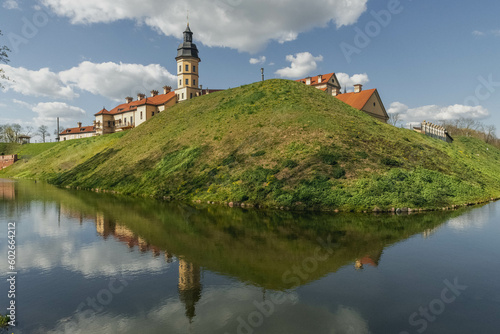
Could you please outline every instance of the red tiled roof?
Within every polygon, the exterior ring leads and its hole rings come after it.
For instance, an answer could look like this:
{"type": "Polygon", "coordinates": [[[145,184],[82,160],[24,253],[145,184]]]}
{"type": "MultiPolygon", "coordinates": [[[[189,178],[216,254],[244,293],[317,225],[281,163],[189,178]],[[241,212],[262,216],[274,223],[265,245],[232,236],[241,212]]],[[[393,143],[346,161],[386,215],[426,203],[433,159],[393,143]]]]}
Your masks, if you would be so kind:
{"type": "MultiPolygon", "coordinates": [[[[321,85],[327,83],[327,81],[328,83],[335,73],[330,73],[328,74],[324,74],[322,77],[322,82],[320,83],[318,83],[319,78],[318,77],[318,76],[311,77],[311,84],[312,86],[317,85],[321,85]]],[[[295,81],[299,82],[306,83],[306,78],[297,80],[295,81]]]]}
{"type": "Polygon", "coordinates": [[[361,110],[366,104],[373,94],[375,93],[376,89],[371,89],[369,90],[364,90],[358,93],[346,93],[338,95],[336,97],[343,102],[348,104],[353,107],[359,110],[361,110]]]}
{"type": "Polygon", "coordinates": [[[60,135],[81,134],[84,133],[88,133],[95,132],[95,127],[93,126],[83,126],[85,127],[68,128],[61,132],[60,135]]]}
{"type": "Polygon", "coordinates": [[[110,111],[106,110],[106,108],[104,108],[96,114],[94,115],[109,114],[109,112],[110,111]]]}
{"type": "Polygon", "coordinates": [[[103,109],[94,116],[103,115],[113,115],[126,112],[135,111],[138,106],[147,105],[152,105],[159,106],[164,104],[172,99],[176,97],[175,92],[168,92],[170,93],[158,95],[153,97],[148,97],[138,101],[133,101],[130,103],[121,104],[109,111],[103,109]]]}

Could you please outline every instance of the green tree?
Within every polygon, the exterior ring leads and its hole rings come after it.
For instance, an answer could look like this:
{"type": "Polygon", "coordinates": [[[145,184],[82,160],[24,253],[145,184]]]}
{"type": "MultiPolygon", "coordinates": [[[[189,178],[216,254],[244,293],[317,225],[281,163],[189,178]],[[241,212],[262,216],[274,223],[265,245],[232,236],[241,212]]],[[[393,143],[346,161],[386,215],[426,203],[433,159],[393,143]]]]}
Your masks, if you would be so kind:
{"type": "MultiPolygon", "coordinates": [[[[3,45],[0,45],[0,62],[7,63],[9,62],[8,56],[8,52],[10,52],[10,50],[7,46],[3,45]]],[[[1,67],[0,70],[0,80],[9,80],[9,79],[5,74],[4,70],[1,67]]],[[[0,82],[0,88],[3,88],[3,86],[0,82]]],[[[2,36],[2,33],[0,29],[0,36],[2,36]]]]}

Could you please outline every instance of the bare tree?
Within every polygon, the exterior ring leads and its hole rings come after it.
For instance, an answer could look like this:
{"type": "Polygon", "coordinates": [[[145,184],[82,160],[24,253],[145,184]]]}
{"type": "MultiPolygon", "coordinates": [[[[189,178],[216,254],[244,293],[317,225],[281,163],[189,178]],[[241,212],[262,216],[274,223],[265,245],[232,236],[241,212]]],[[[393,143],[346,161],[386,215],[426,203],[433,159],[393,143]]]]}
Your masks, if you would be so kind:
{"type": "Polygon", "coordinates": [[[486,143],[492,143],[496,141],[496,134],[495,136],[496,131],[496,127],[493,125],[488,125],[484,127],[485,140],[486,143]]]}
{"type": "Polygon", "coordinates": [[[18,140],[18,138],[22,130],[22,127],[18,124],[6,124],[1,126],[0,131],[1,129],[1,134],[0,136],[2,141],[10,143],[19,141],[18,140]]]}
{"type": "Polygon", "coordinates": [[[42,125],[38,128],[37,135],[38,135],[42,138],[42,142],[45,143],[47,137],[51,136],[50,135],[49,131],[47,126],[43,125],[42,125]]]}
{"type": "MultiPolygon", "coordinates": [[[[3,45],[0,45],[0,62],[7,63],[9,62],[8,55],[7,51],[8,52],[10,52],[10,50],[7,46],[3,45]]],[[[9,79],[5,74],[4,70],[1,67],[0,70],[0,80],[9,80],[9,79]]],[[[0,88],[2,88],[4,87],[0,82],[0,88]]],[[[0,29],[0,36],[2,36],[2,33],[0,29]]]]}
{"type": "Polygon", "coordinates": [[[389,124],[397,127],[398,124],[401,118],[401,115],[398,113],[390,113],[388,122],[389,124]]]}

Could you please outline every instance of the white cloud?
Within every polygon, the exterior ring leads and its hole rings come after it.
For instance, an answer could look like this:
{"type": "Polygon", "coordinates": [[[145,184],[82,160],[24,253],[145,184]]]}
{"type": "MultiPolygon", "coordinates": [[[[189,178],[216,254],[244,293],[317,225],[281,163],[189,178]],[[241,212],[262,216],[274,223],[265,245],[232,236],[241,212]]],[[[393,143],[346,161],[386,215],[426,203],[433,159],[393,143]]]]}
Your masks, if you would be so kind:
{"type": "Polygon", "coordinates": [[[258,58],[252,58],[249,60],[250,64],[254,64],[252,65],[259,64],[264,64],[266,61],[266,57],[264,56],[262,56],[258,58]]]}
{"type": "Polygon", "coordinates": [[[471,34],[477,37],[488,36],[500,37],[500,29],[492,29],[494,30],[484,31],[474,30],[471,34]]]}
{"type": "Polygon", "coordinates": [[[4,69],[7,76],[9,76],[11,80],[4,83],[5,89],[7,91],[12,90],[27,96],[40,96],[64,99],[72,99],[78,96],[71,87],[61,82],[57,73],[52,72],[47,68],[43,68],[37,71],[28,70],[22,67],[15,68],[8,65],[3,65],[4,69]]]}
{"type": "Polygon", "coordinates": [[[76,88],[87,91],[93,94],[103,96],[117,101],[121,101],[127,96],[133,96],[138,93],[147,93],[154,89],[158,89],[166,85],[174,85],[176,82],[176,76],[172,74],[160,65],[156,64],[147,65],[133,64],[119,64],[110,62],[98,64],[86,61],[69,70],[60,72],[59,76],[62,82],[76,88]]]}
{"type": "Polygon", "coordinates": [[[9,10],[12,9],[20,9],[17,0],[5,0],[2,5],[4,9],[5,8],[9,10]]]}
{"type": "Polygon", "coordinates": [[[75,123],[80,120],[84,117],[86,112],[83,109],[60,102],[44,102],[36,104],[30,104],[24,101],[13,99],[14,103],[22,107],[30,110],[36,113],[38,116],[33,119],[37,125],[53,125],[57,117],[59,117],[61,122],[66,123],[75,123]]]}
{"type": "Polygon", "coordinates": [[[32,109],[33,107],[34,106],[24,101],[19,100],[15,99],[11,100],[16,104],[17,104],[23,107],[28,109],[32,109]]]}
{"type": "Polygon", "coordinates": [[[43,124],[47,125],[50,124],[54,124],[58,116],[61,122],[67,123],[71,121],[77,121],[82,119],[85,115],[85,110],[78,107],[72,106],[65,103],[59,102],[49,102],[45,103],[38,103],[37,105],[33,106],[32,110],[39,115],[35,119],[36,124],[43,124]]]}
{"type": "Polygon", "coordinates": [[[289,62],[291,62],[291,66],[277,70],[275,73],[281,77],[286,78],[299,78],[304,77],[311,74],[311,72],[317,69],[317,62],[323,61],[323,56],[319,56],[315,57],[311,53],[307,52],[303,52],[295,55],[288,55],[285,59],[289,62]]]}
{"type": "Polygon", "coordinates": [[[12,80],[5,82],[5,91],[12,90],[27,96],[40,96],[58,99],[72,99],[79,96],[78,90],[85,91],[117,101],[121,101],[127,96],[139,93],[147,93],[154,89],[159,89],[165,85],[174,85],[177,78],[161,66],[156,64],[149,65],[114,63],[94,63],[86,61],[70,69],[57,73],[45,68],[35,71],[22,68],[16,68],[4,65],[6,72],[12,80]]]}
{"type": "Polygon", "coordinates": [[[126,0],[122,1],[104,0],[41,0],[41,3],[48,7],[59,16],[67,17],[75,24],[107,23],[125,19],[133,20],[139,24],[145,24],[164,35],[180,37],[186,25],[186,10],[190,7],[190,23],[196,39],[208,46],[218,46],[234,48],[240,51],[255,52],[264,48],[269,41],[274,40],[282,43],[296,39],[298,34],[316,27],[326,27],[331,21],[338,27],[354,24],[366,9],[367,0],[326,0],[320,1],[286,0],[278,1],[256,0],[249,1],[235,0],[190,0],[188,5],[184,0],[152,0],[145,2],[141,0],[126,0]]]}
{"type": "Polygon", "coordinates": [[[336,73],[336,76],[342,88],[346,87],[348,92],[349,91],[353,91],[353,86],[356,84],[360,84],[364,85],[368,83],[370,81],[368,76],[366,73],[360,74],[355,74],[351,76],[345,73],[336,73]]]}
{"type": "Polygon", "coordinates": [[[423,121],[438,122],[442,120],[446,121],[458,119],[462,117],[468,118],[481,119],[488,117],[490,114],[488,110],[481,106],[475,106],[475,107],[457,104],[448,106],[428,105],[414,108],[410,108],[405,104],[398,102],[393,102],[387,112],[390,114],[397,113],[401,114],[400,119],[404,122],[409,123],[419,123],[423,121]]]}

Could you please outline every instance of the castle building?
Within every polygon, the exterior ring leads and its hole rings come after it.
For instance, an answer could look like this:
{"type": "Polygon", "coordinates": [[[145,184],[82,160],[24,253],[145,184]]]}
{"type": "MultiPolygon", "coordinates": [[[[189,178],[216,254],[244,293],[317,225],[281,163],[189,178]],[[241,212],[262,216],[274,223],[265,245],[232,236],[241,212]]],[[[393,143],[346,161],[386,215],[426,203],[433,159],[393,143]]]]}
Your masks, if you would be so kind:
{"type": "Polygon", "coordinates": [[[363,90],[363,86],[360,84],[354,85],[354,92],[346,93],[341,94],[341,86],[334,72],[329,74],[321,75],[298,80],[297,81],[316,88],[326,92],[326,93],[335,97],[341,101],[357,109],[366,113],[382,122],[387,123],[389,117],[377,89],[363,90]]]}
{"type": "Polygon", "coordinates": [[[188,24],[186,29],[184,32],[184,41],[179,45],[177,57],[176,58],[178,70],[178,89],[176,89],[177,99],[179,102],[187,100],[200,95],[201,91],[199,87],[199,64],[201,60],[198,55],[198,51],[197,47],[193,42],[193,34],[188,24]]]}
{"type": "Polygon", "coordinates": [[[59,134],[60,141],[85,138],[92,137],[96,135],[96,131],[95,126],[82,126],[82,122],[77,122],[78,127],[66,129],[59,134]]]}
{"type": "MultiPolygon", "coordinates": [[[[152,90],[149,97],[141,93],[137,94],[137,100],[131,97],[126,97],[125,102],[110,110],[104,108],[95,115],[94,125],[82,127],[80,122],[77,127],[66,129],[59,135],[61,141],[110,134],[135,128],[153,117],[178,103],[192,99],[199,96],[209,94],[220,90],[203,89],[200,84],[199,65],[201,61],[197,46],[193,42],[193,34],[188,23],[183,35],[183,40],[177,50],[177,83],[178,87],[174,92],[170,86],[163,86],[163,95],[156,90],[152,90]]],[[[387,122],[389,118],[381,99],[376,89],[362,91],[362,85],[356,85],[353,93],[341,93],[341,86],[334,72],[328,74],[302,79],[296,81],[312,86],[325,92],[383,122],[387,122]]]]}

